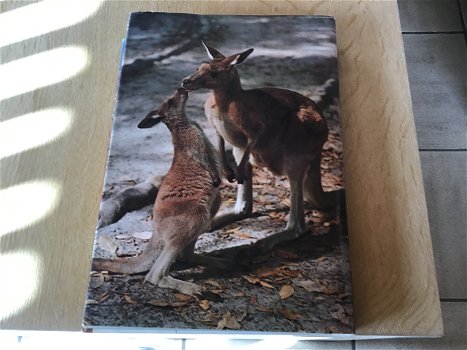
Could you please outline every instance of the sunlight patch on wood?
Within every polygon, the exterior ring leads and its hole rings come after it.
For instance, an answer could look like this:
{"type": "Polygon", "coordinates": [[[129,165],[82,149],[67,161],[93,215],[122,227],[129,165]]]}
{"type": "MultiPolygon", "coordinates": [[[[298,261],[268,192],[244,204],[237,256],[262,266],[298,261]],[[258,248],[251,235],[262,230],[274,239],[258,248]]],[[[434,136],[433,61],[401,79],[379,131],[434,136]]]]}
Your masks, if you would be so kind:
{"type": "Polygon", "coordinates": [[[70,46],[51,50],[36,54],[7,63],[0,66],[0,81],[8,81],[8,84],[0,84],[0,99],[6,99],[66,80],[77,75],[87,67],[89,62],[89,55],[86,47],[70,46]]]}
{"type": "Polygon", "coordinates": [[[78,0],[70,1],[45,0],[37,3],[21,7],[17,9],[0,14],[0,47],[8,45],[57,30],[72,26],[90,17],[100,8],[102,1],[97,0],[91,1],[80,1],[78,0]]]}
{"type": "Polygon", "coordinates": [[[56,107],[42,110],[17,117],[0,123],[0,159],[6,157],[43,145],[50,143],[62,136],[69,131],[72,121],[72,111],[63,107],[56,107]]]}
{"type": "Polygon", "coordinates": [[[56,182],[48,180],[49,181],[33,181],[10,187],[0,190],[0,211],[2,214],[2,224],[0,227],[0,237],[12,232],[31,225],[45,217],[55,209],[58,199],[61,186],[56,182]]]}
{"type": "Polygon", "coordinates": [[[40,257],[35,253],[31,251],[21,251],[18,252],[0,255],[0,281],[2,281],[2,286],[0,289],[0,321],[20,312],[25,307],[34,299],[37,294],[42,266],[40,257]]]}

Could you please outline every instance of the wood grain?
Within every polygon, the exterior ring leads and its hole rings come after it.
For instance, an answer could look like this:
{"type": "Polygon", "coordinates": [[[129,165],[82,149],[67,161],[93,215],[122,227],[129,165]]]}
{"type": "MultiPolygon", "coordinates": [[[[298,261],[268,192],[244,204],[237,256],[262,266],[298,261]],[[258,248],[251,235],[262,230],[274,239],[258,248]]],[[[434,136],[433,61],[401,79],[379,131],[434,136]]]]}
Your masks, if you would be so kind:
{"type": "MultiPolygon", "coordinates": [[[[2,120],[12,119],[23,114],[57,106],[65,106],[73,111],[70,130],[53,142],[1,159],[1,189],[30,181],[53,180],[58,184],[58,201],[51,213],[29,225],[1,236],[1,254],[33,252],[38,258],[37,291],[23,307],[1,319],[1,329],[79,330],[85,298],[93,237],[102,185],[116,89],[120,43],[125,34],[128,12],[133,11],[159,11],[222,14],[320,14],[336,16],[341,86],[341,109],[345,155],[345,167],[357,335],[442,335],[442,322],[416,137],[396,1],[167,1],[141,2],[107,1],[92,16],[74,25],[2,47],[1,58],[4,63],[63,46],[78,46],[86,49],[89,62],[85,69],[70,79],[5,99],[1,105],[2,120]]],[[[18,5],[3,1],[2,12],[7,13],[18,5]]],[[[15,278],[24,278],[19,275],[10,280],[1,281],[2,287],[16,284],[15,278]]],[[[39,200],[25,196],[24,201],[39,200]]]]}

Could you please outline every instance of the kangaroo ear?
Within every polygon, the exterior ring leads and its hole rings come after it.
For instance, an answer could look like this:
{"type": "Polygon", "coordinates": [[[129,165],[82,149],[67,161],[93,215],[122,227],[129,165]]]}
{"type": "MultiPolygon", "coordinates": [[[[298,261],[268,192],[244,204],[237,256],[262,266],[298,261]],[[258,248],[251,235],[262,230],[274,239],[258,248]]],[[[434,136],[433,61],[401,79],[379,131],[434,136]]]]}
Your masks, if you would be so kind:
{"type": "Polygon", "coordinates": [[[138,125],[137,127],[141,129],[144,128],[150,128],[162,121],[163,117],[159,114],[159,110],[154,110],[156,111],[151,111],[138,125]]]}
{"type": "Polygon", "coordinates": [[[252,48],[249,49],[239,54],[237,54],[233,55],[228,58],[230,65],[236,65],[241,63],[255,50],[252,48]]]}
{"type": "Polygon", "coordinates": [[[202,43],[207,52],[208,55],[211,60],[215,60],[224,59],[225,57],[224,55],[217,50],[209,46],[203,41],[202,42],[202,43]]]}

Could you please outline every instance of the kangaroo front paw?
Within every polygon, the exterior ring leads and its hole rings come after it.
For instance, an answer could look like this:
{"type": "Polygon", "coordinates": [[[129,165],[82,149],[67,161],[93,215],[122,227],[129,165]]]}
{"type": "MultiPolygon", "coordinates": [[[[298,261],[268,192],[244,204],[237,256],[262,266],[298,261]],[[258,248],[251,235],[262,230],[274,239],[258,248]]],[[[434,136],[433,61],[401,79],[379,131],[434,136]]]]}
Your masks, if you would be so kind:
{"type": "Polygon", "coordinates": [[[249,179],[247,175],[246,175],[244,170],[239,168],[237,168],[236,175],[237,182],[238,184],[242,184],[249,179]]]}
{"type": "Polygon", "coordinates": [[[231,167],[227,167],[229,168],[224,169],[223,173],[224,173],[225,178],[231,183],[233,183],[236,179],[235,173],[233,169],[231,167]]]}

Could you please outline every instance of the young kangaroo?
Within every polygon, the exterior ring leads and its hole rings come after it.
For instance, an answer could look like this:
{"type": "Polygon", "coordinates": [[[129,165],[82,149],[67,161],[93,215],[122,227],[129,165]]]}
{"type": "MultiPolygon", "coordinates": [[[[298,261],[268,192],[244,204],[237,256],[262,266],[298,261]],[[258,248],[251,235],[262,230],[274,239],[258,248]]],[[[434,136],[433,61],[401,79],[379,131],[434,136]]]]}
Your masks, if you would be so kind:
{"type": "Polygon", "coordinates": [[[175,279],[169,276],[169,270],[176,257],[195,264],[202,264],[220,268],[231,268],[230,262],[223,259],[194,254],[194,246],[197,238],[209,227],[212,218],[217,213],[221,201],[218,187],[220,183],[220,166],[217,152],[199,127],[188,120],[185,114],[185,105],[188,95],[187,91],[180,88],[168,99],[161,104],[160,108],[151,112],[138,124],[138,128],[149,128],[160,122],[164,123],[171,132],[174,149],[174,158],[170,169],[163,180],[156,198],[153,214],[154,233],[146,250],[140,256],[113,260],[93,259],[93,269],[122,273],[141,273],[149,270],[145,280],[164,288],[172,288],[191,295],[201,291],[201,287],[192,283],[175,279]]]}
{"type": "Polygon", "coordinates": [[[291,195],[291,208],[286,230],[273,236],[267,244],[271,246],[283,241],[295,238],[302,234],[305,230],[303,202],[304,198],[318,208],[331,208],[337,203],[337,196],[333,193],[324,192],[321,183],[320,165],[322,148],[328,136],[328,129],[326,121],[316,104],[308,98],[296,92],[278,88],[259,88],[248,90],[242,89],[239,76],[235,66],[243,62],[253,51],[253,48],[230,56],[225,56],[217,50],[202,43],[212,61],[200,65],[195,73],[183,79],[182,86],[189,91],[205,88],[213,90],[205,104],[205,114],[219,135],[219,146],[222,164],[226,177],[231,181],[236,177],[238,184],[237,201],[233,213],[219,217],[213,225],[222,225],[228,222],[249,216],[252,211],[252,169],[250,163],[269,168],[276,175],[286,175],[290,181],[291,195]],[[237,166],[235,172],[227,166],[224,147],[224,139],[233,146],[233,151],[237,166]]]}

